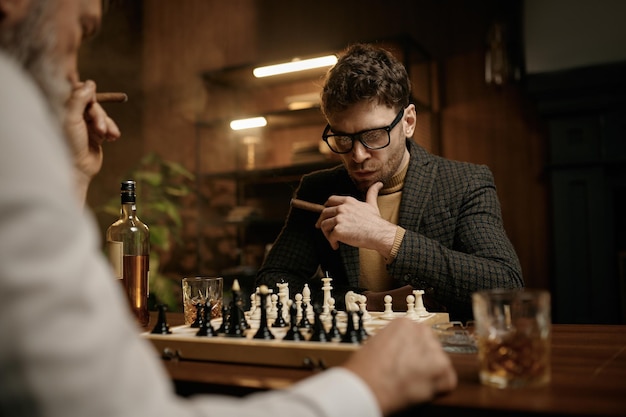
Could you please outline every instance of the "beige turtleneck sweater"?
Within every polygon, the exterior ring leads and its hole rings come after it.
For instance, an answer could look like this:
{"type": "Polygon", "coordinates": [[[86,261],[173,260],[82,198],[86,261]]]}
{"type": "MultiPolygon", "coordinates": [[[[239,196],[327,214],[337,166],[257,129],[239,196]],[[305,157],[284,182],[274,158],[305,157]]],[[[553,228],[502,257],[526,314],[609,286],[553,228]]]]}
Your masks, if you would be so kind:
{"type": "MultiPolygon", "coordinates": [[[[360,273],[359,286],[372,291],[384,291],[394,288],[393,281],[386,269],[386,264],[392,261],[396,256],[405,232],[404,228],[397,226],[394,242],[389,259],[386,259],[377,251],[369,249],[359,248],[360,266],[360,273]]],[[[394,224],[398,224],[399,209],[404,181],[409,166],[408,161],[399,172],[391,178],[390,183],[384,188],[380,190],[377,201],[380,212],[382,218],[394,224]]]]}

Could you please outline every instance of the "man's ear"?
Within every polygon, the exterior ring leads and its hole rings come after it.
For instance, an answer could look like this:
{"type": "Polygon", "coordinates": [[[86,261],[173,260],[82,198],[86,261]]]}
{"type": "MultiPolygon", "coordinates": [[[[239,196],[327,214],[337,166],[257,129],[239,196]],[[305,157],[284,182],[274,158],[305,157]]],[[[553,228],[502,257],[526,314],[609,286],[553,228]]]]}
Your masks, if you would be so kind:
{"type": "Polygon", "coordinates": [[[24,19],[28,12],[31,5],[31,0],[0,0],[0,23],[4,26],[11,26],[16,23],[24,19]]]}
{"type": "Polygon", "coordinates": [[[406,116],[403,123],[404,133],[406,137],[412,137],[414,133],[416,126],[416,110],[414,104],[410,104],[406,109],[406,116]]]}

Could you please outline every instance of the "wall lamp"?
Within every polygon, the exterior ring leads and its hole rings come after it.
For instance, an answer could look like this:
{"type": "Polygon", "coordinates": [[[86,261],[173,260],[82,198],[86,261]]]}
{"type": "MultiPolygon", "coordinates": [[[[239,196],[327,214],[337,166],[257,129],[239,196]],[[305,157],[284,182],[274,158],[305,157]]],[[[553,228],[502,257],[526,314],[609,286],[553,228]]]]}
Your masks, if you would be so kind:
{"type": "Polygon", "coordinates": [[[230,128],[233,130],[241,130],[260,127],[263,127],[267,125],[267,120],[263,117],[255,117],[251,118],[234,120],[230,122],[230,128]]]}
{"type": "Polygon", "coordinates": [[[295,59],[289,62],[255,68],[253,71],[253,75],[258,78],[266,77],[300,71],[331,66],[337,62],[337,56],[332,55],[325,56],[307,59],[295,59]]]}

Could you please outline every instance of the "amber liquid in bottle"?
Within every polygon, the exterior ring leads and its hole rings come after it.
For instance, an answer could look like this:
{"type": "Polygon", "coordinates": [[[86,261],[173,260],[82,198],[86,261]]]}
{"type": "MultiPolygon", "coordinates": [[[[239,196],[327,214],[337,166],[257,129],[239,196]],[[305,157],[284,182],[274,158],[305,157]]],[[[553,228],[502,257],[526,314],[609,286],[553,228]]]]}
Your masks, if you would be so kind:
{"type": "Polygon", "coordinates": [[[108,256],[115,272],[127,296],[131,310],[135,316],[139,325],[145,328],[149,323],[148,301],[149,287],[149,228],[137,217],[136,208],[135,182],[131,180],[122,182],[121,189],[121,203],[120,218],[108,228],[106,235],[108,256]]]}

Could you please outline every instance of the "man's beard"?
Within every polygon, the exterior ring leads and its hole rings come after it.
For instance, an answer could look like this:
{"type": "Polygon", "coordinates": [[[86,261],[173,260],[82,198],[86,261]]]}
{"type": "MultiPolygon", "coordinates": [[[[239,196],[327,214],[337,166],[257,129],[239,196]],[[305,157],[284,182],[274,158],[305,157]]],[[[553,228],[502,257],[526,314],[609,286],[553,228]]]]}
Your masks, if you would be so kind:
{"type": "Polygon", "coordinates": [[[363,168],[367,169],[372,168],[369,164],[373,163],[367,161],[363,164],[351,164],[348,170],[350,178],[358,189],[365,194],[372,185],[377,182],[383,182],[383,188],[388,186],[390,181],[400,168],[404,150],[401,150],[394,154],[383,164],[377,167],[375,176],[367,181],[361,181],[350,173],[351,170],[355,170],[363,168]]]}
{"type": "Polygon", "coordinates": [[[33,2],[25,20],[17,24],[15,28],[5,31],[8,33],[0,33],[0,47],[10,55],[14,57],[33,78],[46,98],[51,111],[61,124],[65,110],[65,103],[71,91],[71,87],[61,70],[61,66],[54,58],[54,50],[57,39],[53,19],[48,19],[55,4],[46,0],[33,2]]]}

